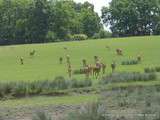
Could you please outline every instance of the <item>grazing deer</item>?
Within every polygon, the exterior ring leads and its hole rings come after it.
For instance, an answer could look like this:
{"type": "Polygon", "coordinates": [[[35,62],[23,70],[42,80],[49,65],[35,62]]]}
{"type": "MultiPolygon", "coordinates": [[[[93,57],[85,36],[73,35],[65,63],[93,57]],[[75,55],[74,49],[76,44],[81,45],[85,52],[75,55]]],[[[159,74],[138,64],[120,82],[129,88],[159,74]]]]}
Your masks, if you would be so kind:
{"type": "Polygon", "coordinates": [[[60,64],[64,63],[63,62],[63,58],[61,56],[59,59],[60,64]]]}
{"type": "Polygon", "coordinates": [[[142,55],[138,55],[137,58],[138,62],[141,62],[142,60],[142,55]]]}
{"type": "Polygon", "coordinates": [[[114,61],[111,65],[112,71],[112,73],[114,73],[116,68],[116,63],[114,61]]]}
{"type": "Polygon", "coordinates": [[[70,56],[68,55],[66,56],[67,64],[70,65],[71,64],[70,60],[70,56]]]}
{"type": "Polygon", "coordinates": [[[111,50],[110,46],[106,45],[105,49],[106,48],[109,50],[111,50]]]}
{"type": "Polygon", "coordinates": [[[82,60],[83,66],[84,67],[88,66],[87,65],[87,63],[86,59],[84,59],[82,60]]]}
{"type": "Polygon", "coordinates": [[[97,61],[99,61],[99,57],[98,56],[94,56],[94,60],[96,65],[97,61]]]}
{"type": "Polygon", "coordinates": [[[30,52],[30,56],[33,57],[35,55],[36,51],[34,50],[30,52]]]}
{"type": "Polygon", "coordinates": [[[116,51],[117,55],[121,55],[122,57],[123,54],[123,50],[120,48],[116,49],[116,51]]]}
{"type": "Polygon", "coordinates": [[[72,76],[72,68],[70,64],[68,67],[68,73],[70,79],[72,76]]]}
{"type": "Polygon", "coordinates": [[[24,58],[22,57],[20,57],[20,64],[23,65],[24,63],[24,58]]]}
{"type": "Polygon", "coordinates": [[[101,62],[102,72],[104,75],[106,71],[106,64],[102,63],[101,62]]]}
{"type": "Polygon", "coordinates": [[[98,61],[97,61],[95,66],[93,68],[93,76],[97,77],[95,78],[97,79],[99,77],[101,70],[102,67],[100,62],[98,61]]]}
{"type": "Polygon", "coordinates": [[[68,50],[68,48],[66,47],[64,47],[64,50],[68,50]]]}

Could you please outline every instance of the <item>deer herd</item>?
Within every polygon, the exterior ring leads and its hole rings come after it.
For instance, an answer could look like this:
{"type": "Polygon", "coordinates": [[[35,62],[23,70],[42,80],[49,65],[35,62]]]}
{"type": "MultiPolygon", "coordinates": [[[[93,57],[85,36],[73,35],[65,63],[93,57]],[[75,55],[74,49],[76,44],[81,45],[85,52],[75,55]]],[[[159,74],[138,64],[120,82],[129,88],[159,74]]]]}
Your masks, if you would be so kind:
{"type": "MultiPolygon", "coordinates": [[[[86,59],[82,59],[82,68],[79,69],[79,72],[86,75],[84,76],[87,78],[89,78],[91,76],[95,77],[96,79],[100,76],[101,72],[103,74],[107,73],[106,72],[107,65],[100,60],[99,56],[94,56],[94,64],[88,64],[86,59]]],[[[73,73],[73,71],[70,59],[70,55],[66,55],[65,57],[66,59],[67,69],[69,78],[71,78],[73,73]]],[[[120,56],[123,56],[123,50],[121,48],[117,48],[119,49],[116,49],[116,54],[120,56]]],[[[116,63],[114,60],[111,64],[112,74],[115,71],[116,67],[116,63]]],[[[31,50],[33,51],[29,52],[29,56],[32,57],[36,54],[36,50],[31,50]]],[[[22,57],[20,57],[20,64],[23,65],[24,63],[24,58],[22,57]]],[[[63,57],[59,57],[59,63],[62,64],[63,64],[63,57]]],[[[138,55],[137,58],[138,61],[141,61],[142,57],[141,59],[141,55],[138,55]]],[[[109,50],[110,50],[110,47],[108,46],[105,47],[109,50]]],[[[66,47],[63,48],[66,50],[68,50],[68,48],[66,47]]]]}
{"type": "MultiPolygon", "coordinates": [[[[94,56],[94,64],[88,64],[86,59],[82,59],[82,68],[79,69],[79,72],[83,74],[85,74],[86,78],[89,78],[91,76],[95,77],[97,79],[99,77],[101,73],[103,74],[107,73],[106,72],[107,65],[100,60],[99,56],[94,56]]],[[[66,60],[68,72],[69,77],[71,78],[72,76],[73,71],[70,59],[70,56],[68,55],[66,55],[66,60]]],[[[114,72],[116,68],[116,62],[114,62],[116,61],[112,62],[111,66],[112,72],[114,72]]],[[[121,55],[122,57],[123,53],[123,50],[119,48],[120,49],[116,49],[116,53],[117,55],[121,55]]],[[[63,62],[63,57],[60,57],[59,59],[59,63],[62,64],[63,62]]],[[[110,50],[110,47],[108,46],[105,47],[109,50],[110,50]]],[[[68,50],[66,46],[64,49],[67,50],[68,50]]]]}

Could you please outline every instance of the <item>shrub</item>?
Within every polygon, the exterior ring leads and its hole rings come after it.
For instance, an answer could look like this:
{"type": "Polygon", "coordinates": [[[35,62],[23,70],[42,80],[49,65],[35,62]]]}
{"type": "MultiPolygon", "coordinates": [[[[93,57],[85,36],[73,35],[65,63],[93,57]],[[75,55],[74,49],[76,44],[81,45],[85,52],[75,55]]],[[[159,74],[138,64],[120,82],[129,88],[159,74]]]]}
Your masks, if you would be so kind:
{"type": "Polygon", "coordinates": [[[153,68],[146,68],[143,70],[147,73],[151,73],[157,71],[153,68]]]}
{"type": "Polygon", "coordinates": [[[12,89],[12,95],[15,96],[25,96],[27,92],[26,92],[28,84],[24,82],[19,82],[18,84],[18,81],[12,89]]]}
{"type": "Polygon", "coordinates": [[[70,35],[72,34],[67,34],[65,38],[66,41],[79,41],[88,39],[88,36],[84,34],[78,34],[70,35]]]}
{"type": "Polygon", "coordinates": [[[160,72],[160,67],[156,66],[158,67],[150,67],[144,68],[144,70],[146,73],[159,72],[160,72]]]}
{"type": "Polygon", "coordinates": [[[45,42],[51,42],[56,41],[57,37],[55,33],[51,31],[48,31],[47,36],[46,34],[46,39],[47,41],[45,42]]]}
{"type": "Polygon", "coordinates": [[[63,78],[65,77],[63,77],[59,76],[61,77],[56,77],[55,80],[50,83],[50,87],[54,88],[58,90],[61,89],[59,90],[67,89],[69,86],[69,82],[68,81],[63,78]]]}
{"type": "Polygon", "coordinates": [[[121,65],[122,64],[123,65],[134,65],[139,64],[139,61],[137,60],[125,60],[127,61],[122,61],[121,65]]]}
{"type": "Polygon", "coordinates": [[[88,39],[88,36],[84,34],[74,34],[72,37],[73,40],[75,41],[79,41],[88,39]]]}
{"type": "Polygon", "coordinates": [[[155,73],[141,73],[135,72],[131,73],[124,72],[120,73],[115,73],[105,77],[103,77],[101,82],[99,83],[104,84],[115,82],[123,82],[138,81],[144,81],[155,80],[157,76],[156,75],[155,73]]]}
{"type": "Polygon", "coordinates": [[[100,37],[99,33],[95,33],[92,38],[95,39],[99,39],[100,37]]]}
{"type": "Polygon", "coordinates": [[[99,32],[94,34],[92,38],[95,39],[104,38],[108,38],[112,37],[112,33],[108,31],[106,31],[102,29],[99,31],[99,32]]]}
{"type": "Polygon", "coordinates": [[[92,81],[90,80],[67,80],[63,77],[59,76],[61,77],[57,77],[53,80],[36,81],[30,82],[19,82],[5,83],[1,83],[0,86],[0,98],[5,98],[3,97],[8,96],[10,95],[16,97],[21,97],[29,95],[35,95],[53,93],[62,93],[64,94],[66,92],[56,92],[59,91],[71,88],[76,88],[87,87],[92,85],[92,81]]]}
{"type": "Polygon", "coordinates": [[[81,107],[81,109],[75,112],[73,112],[69,114],[68,115],[65,119],[66,120],[107,120],[106,117],[108,116],[105,116],[107,112],[106,110],[106,106],[105,105],[98,102],[96,103],[88,104],[84,106],[81,107]]]}
{"type": "Polygon", "coordinates": [[[155,67],[156,72],[160,72],[160,67],[155,67]]]}
{"type": "Polygon", "coordinates": [[[32,120],[52,120],[50,116],[43,111],[40,111],[36,112],[37,113],[33,116],[32,120]]]}
{"type": "Polygon", "coordinates": [[[92,85],[92,81],[90,80],[79,80],[73,79],[71,82],[71,87],[73,88],[77,88],[88,87],[92,85]]]}

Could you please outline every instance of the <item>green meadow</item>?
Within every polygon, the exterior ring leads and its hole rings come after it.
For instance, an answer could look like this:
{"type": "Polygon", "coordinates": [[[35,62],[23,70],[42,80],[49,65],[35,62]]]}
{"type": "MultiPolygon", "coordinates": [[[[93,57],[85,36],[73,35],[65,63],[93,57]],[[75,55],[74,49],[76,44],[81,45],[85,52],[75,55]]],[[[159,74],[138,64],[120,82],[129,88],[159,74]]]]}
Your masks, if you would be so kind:
{"type": "MultiPolygon", "coordinates": [[[[73,70],[80,69],[82,66],[82,59],[86,59],[88,64],[94,64],[94,55],[99,56],[103,63],[107,64],[107,74],[111,73],[111,69],[110,65],[112,61],[116,61],[117,65],[117,71],[138,71],[142,72],[144,69],[144,67],[148,67],[153,66],[160,65],[160,36],[153,36],[149,37],[138,37],[118,38],[106,39],[94,40],[90,40],[78,42],[77,41],[73,42],[50,43],[46,44],[19,45],[5,46],[0,46],[0,81],[22,81],[45,80],[49,80],[53,79],[57,76],[63,76],[68,79],[65,55],[70,55],[71,61],[72,66],[73,70]],[[140,53],[143,57],[141,63],[137,65],[123,66],[121,64],[122,60],[135,59],[140,53]],[[115,53],[117,48],[122,48],[125,56],[119,56],[115,53]],[[36,55],[31,58],[29,54],[33,49],[36,50],[36,55]],[[20,65],[20,57],[24,57],[24,65],[20,65]],[[61,66],[59,63],[59,57],[63,57],[63,63],[61,66]],[[105,47],[110,46],[110,50],[105,47]],[[63,49],[67,46],[67,50],[63,49]]],[[[84,78],[84,75],[73,75],[73,78],[82,79],[84,78]]]]}

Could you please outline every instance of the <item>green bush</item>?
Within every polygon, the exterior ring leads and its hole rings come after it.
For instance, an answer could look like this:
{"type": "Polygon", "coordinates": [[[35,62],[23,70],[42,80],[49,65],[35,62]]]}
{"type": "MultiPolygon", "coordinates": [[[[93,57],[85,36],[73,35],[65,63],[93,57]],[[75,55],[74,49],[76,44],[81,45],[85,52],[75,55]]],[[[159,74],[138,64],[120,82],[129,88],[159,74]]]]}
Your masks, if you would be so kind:
{"type": "Polygon", "coordinates": [[[36,112],[36,113],[32,118],[32,120],[52,120],[51,117],[52,116],[50,116],[43,111],[40,111],[36,112]]]}
{"type": "Polygon", "coordinates": [[[159,72],[160,72],[160,67],[158,66],[156,67],[150,67],[144,68],[144,70],[146,73],[159,72]]]}
{"type": "Polygon", "coordinates": [[[104,84],[115,82],[123,82],[138,81],[144,81],[155,80],[157,77],[155,73],[141,73],[135,72],[131,73],[124,72],[120,73],[114,73],[108,76],[103,77],[101,82],[99,83],[104,84]]]}
{"type": "Polygon", "coordinates": [[[67,34],[65,38],[66,41],[79,41],[88,39],[88,36],[84,34],[78,34],[70,35],[72,34],[67,34]]]}
{"type": "Polygon", "coordinates": [[[72,40],[77,41],[85,40],[88,39],[88,36],[84,34],[75,34],[72,36],[72,40]]]}
{"type": "MultiPolygon", "coordinates": [[[[67,80],[63,77],[59,76],[61,77],[57,77],[53,80],[34,81],[32,82],[19,82],[5,83],[1,83],[0,86],[0,98],[3,98],[7,96],[20,97],[31,95],[36,95],[53,93],[61,93],[56,91],[59,91],[71,88],[80,88],[87,87],[92,85],[92,81],[90,80],[67,80]]],[[[63,91],[62,93],[64,93],[63,91]]]]}
{"type": "Polygon", "coordinates": [[[90,80],[79,80],[73,79],[71,82],[71,87],[73,88],[77,88],[88,87],[92,85],[92,81],[90,80]]]}
{"type": "Polygon", "coordinates": [[[98,102],[96,103],[88,104],[84,106],[79,110],[75,112],[73,112],[69,114],[68,115],[65,119],[66,120],[110,120],[106,118],[108,117],[104,115],[108,114],[107,113],[107,110],[105,104],[103,104],[98,102]]]}
{"type": "Polygon", "coordinates": [[[155,67],[156,72],[160,72],[160,67],[155,67]]]}
{"type": "Polygon", "coordinates": [[[123,65],[134,65],[139,64],[139,61],[137,60],[125,60],[127,61],[122,61],[121,65],[122,64],[123,65]]]}
{"type": "Polygon", "coordinates": [[[46,40],[48,40],[44,42],[52,42],[56,41],[57,37],[55,33],[51,31],[48,31],[46,36],[46,40]]]}
{"type": "Polygon", "coordinates": [[[102,30],[98,31],[100,32],[94,34],[92,38],[95,39],[105,38],[109,38],[112,37],[112,33],[108,31],[102,30]]]}

